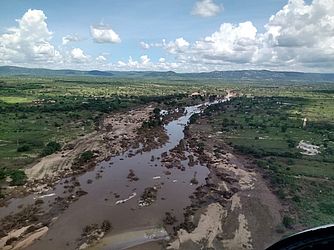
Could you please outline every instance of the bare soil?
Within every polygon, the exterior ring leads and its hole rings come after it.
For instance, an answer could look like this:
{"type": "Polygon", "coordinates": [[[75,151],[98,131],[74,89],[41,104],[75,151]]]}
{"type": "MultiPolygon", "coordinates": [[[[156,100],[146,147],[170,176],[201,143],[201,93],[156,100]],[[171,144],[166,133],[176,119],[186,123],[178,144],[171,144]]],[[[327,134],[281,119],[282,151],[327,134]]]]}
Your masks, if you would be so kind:
{"type": "Polygon", "coordinates": [[[68,174],[70,170],[75,171],[77,170],[72,168],[76,160],[82,152],[91,151],[96,153],[95,161],[98,162],[107,158],[125,151],[128,147],[128,143],[132,140],[136,139],[138,130],[142,124],[142,122],[148,119],[150,113],[153,109],[152,105],[144,108],[136,109],[126,112],[121,113],[119,112],[105,117],[99,130],[91,133],[83,137],[73,141],[64,146],[62,151],[43,158],[36,164],[26,170],[26,174],[30,180],[35,179],[40,179],[60,176],[64,174],[68,174]]]}
{"type": "Polygon", "coordinates": [[[192,205],[186,210],[184,223],[177,230],[173,241],[169,244],[168,249],[201,249],[205,248],[224,249],[264,249],[280,239],[283,234],[276,232],[282,221],[281,212],[283,208],[276,196],[272,193],[256,166],[252,164],[252,160],[244,156],[235,154],[229,146],[225,144],[223,138],[217,136],[204,116],[194,124],[190,125],[187,134],[186,140],[202,164],[206,164],[211,173],[207,179],[207,184],[198,188],[192,199],[192,205]],[[199,142],[204,143],[204,149],[199,150],[197,146],[199,142]]]}

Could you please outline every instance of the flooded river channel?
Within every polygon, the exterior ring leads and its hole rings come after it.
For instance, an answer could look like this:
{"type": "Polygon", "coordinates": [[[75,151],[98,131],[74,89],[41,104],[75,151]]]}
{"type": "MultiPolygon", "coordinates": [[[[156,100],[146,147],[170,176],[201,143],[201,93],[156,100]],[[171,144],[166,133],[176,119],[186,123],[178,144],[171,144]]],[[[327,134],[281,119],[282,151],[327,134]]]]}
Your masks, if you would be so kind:
{"type": "MultiPolygon", "coordinates": [[[[169,238],[163,227],[163,220],[166,212],[172,213],[180,224],[183,220],[184,208],[191,204],[189,197],[195,190],[198,185],[204,184],[209,172],[206,167],[199,165],[189,166],[188,159],[181,162],[185,169],[173,168],[167,169],[161,161],[161,155],[177,146],[184,135],[184,129],[193,114],[201,112],[203,105],[186,107],[183,116],[165,125],[165,130],[169,137],[169,141],[161,147],[150,151],[134,154],[137,149],[130,149],[123,154],[100,163],[92,170],[77,177],[81,189],[87,193],[71,204],[55,221],[50,227],[47,234],[27,249],[78,249],[78,240],[84,227],[93,223],[101,224],[105,220],[110,221],[112,228],[98,248],[103,249],[122,249],[154,240],[169,238]],[[157,191],[156,199],[150,206],[142,206],[140,198],[145,188],[154,187],[157,191]],[[131,181],[127,178],[131,169],[139,180],[131,181]],[[195,174],[198,182],[197,186],[190,183],[195,174]],[[169,173],[165,174],[168,169],[169,173]]],[[[46,211],[52,207],[56,197],[62,197],[66,195],[64,187],[68,180],[63,178],[54,189],[49,191],[42,196],[34,194],[21,199],[12,200],[7,207],[0,208],[0,214],[1,218],[13,212],[18,212],[18,207],[34,203],[37,197],[43,199],[44,203],[41,207],[46,211]]],[[[187,151],[188,155],[193,153],[187,151]]]]}

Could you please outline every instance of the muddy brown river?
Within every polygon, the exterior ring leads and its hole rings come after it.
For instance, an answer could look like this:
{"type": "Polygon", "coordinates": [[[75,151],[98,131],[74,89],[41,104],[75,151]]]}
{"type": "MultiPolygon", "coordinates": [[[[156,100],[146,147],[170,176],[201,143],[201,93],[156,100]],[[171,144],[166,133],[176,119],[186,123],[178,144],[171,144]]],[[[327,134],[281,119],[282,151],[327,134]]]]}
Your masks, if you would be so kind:
{"type": "MultiPolygon", "coordinates": [[[[78,249],[78,241],[85,226],[94,223],[101,224],[105,219],[112,223],[112,230],[108,233],[103,241],[97,248],[102,249],[125,249],[132,246],[155,240],[163,239],[168,237],[162,226],[166,211],[175,215],[179,223],[183,221],[184,208],[191,204],[189,197],[195,190],[197,186],[190,183],[196,171],[196,177],[199,185],[204,184],[209,172],[207,168],[201,165],[189,166],[188,160],[182,161],[185,171],[175,168],[168,169],[172,173],[168,176],[164,173],[167,169],[161,163],[160,158],[162,153],[168,152],[176,146],[184,136],[184,129],[192,114],[201,112],[203,105],[186,107],[183,116],[165,125],[165,130],[169,137],[169,141],[161,147],[150,151],[137,154],[132,156],[136,149],[130,149],[123,154],[100,163],[91,171],[85,173],[77,178],[80,183],[80,188],[87,193],[68,207],[55,221],[50,227],[47,234],[28,248],[36,250],[55,249],[78,249]],[[146,187],[157,187],[157,199],[149,206],[141,207],[139,203],[140,197],[146,187]],[[131,168],[140,180],[130,182],[127,177],[131,168]]],[[[57,184],[54,189],[49,191],[42,196],[34,194],[21,199],[12,200],[7,207],[0,208],[0,217],[19,211],[18,206],[23,205],[33,204],[38,196],[44,200],[42,207],[46,210],[50,209],[56,196],[68,196],[64,191],[66,178],[57,184]]]]}

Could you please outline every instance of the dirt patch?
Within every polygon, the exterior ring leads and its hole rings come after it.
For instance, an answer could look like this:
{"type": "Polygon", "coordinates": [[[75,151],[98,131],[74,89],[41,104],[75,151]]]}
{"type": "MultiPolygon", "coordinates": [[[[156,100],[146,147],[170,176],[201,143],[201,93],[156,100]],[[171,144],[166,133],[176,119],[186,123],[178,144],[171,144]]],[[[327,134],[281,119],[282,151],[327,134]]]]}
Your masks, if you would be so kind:
{"type": "Polygon", "coordinates": [[[253,249],[251,234],[248,228],[248,223],[246,218],[244,214],[240,213],[239,212],[238,219],[238,227],[234,233],[234,237],[231,239],[223,240],[224,249],[253,249]]]}
{"type": "MultiPolygon", "coordinates": [[[[114,113],[103,118],[97,131],[93,132],[66,144],[61,151],[42,158],[35,164],[25,170],[28,180],[24,186],[8,188],[5,190],[6,196],[0,201],[5,205],[8,200],[12,198],[23,197],[31,193],[43,193],[49,190],[59,181],[64,178],[77,175],[95,167],[97,163],[124,152],[131,147],[138,148],[142,145],[142,148],[148,148],[160,145],[169,139],[162,126],[156,128],[144,131],[140,130],[142,123],[149,118],[153,109],[153,105],[139,108],[124,112],[120,112],[114,113]],[[88,159],[82,160],[82,155],[87,152],[92,156],[88,159]],[[163,139],[157,140],[158,137],[163,139]],[[148,142],[153,141],[153,143],[148,142]]],[[[97,174],[96,179],[101,178],[101,174],[97,174]]],[[[141,150],[134,153],[140,153],[141,150]]]]}
{"type": "Polygon", "coordinates": [[[23,239],[25,240],[20,241],[14,246],[13,250],[19,249],[23,249],[29,246],[34,243],[34,241],[38,240],[40,238],[45,235],[48,231],[48,227],[45,226],[28,235],[23,239]]]}
{"type": "Polygon", "coordinates": [[[103,120],[99,130],[71,142],[64,146],[63,151],[43,158],[38,163],[25,171],[29,179],[38,179],[49,178],[58,176],[62,177],[70,171],[75,161],[79,157],[82,152],[91,151],[96,153],[96,159],[93,160],[97,162],[118,154],[128,149],[128,144],[137,137],[137,131],[144,120],[148,119],[150,113],[153,109],[152,105],[144,108],[132,110],[127,112],[113,114],[106,117],[103,120]]]}
{"type": "Polygon", "coordinates": [[[0,248],[8,250],[11,249],[15,250],[16,249],[23,249],[29,246],[48,232],[48,227],[41,224],[31,224],[33,225],[25,226],[16,230],[13,230],[4,237],[0,239],[0,248]]]}
{"type": "Polygon", "coordinates": [[[310,156],[314,156],[320,153],[319,146],[313,145],[307,142],[304,142],[302,139],[297,146],[297,148],[303,150],[301,153],[302,154],[310,156]]]}
{"type": "Polygon", "coordinates": [[[169,244],[168,249],[180,249],[183,243],[188,242],[186,241],[191,241],[198,244],[205,244],[209,248],[213,247],[213,242],[217,235],[221,232],[222,228],[222,224],[221,223],[222,219],[226,216],[226,212],[222,206],[218,203],[211,203],[207,208],[205,213],[201,214],[200,219],[196,228],[190,233],[183,229],[178,231],[177,239],[169,244]]]}
{"type": "MultiPolygon", "coordinates": [[[[206,180],[206,185],[199,186],[194,194],[191,198],[192,204],[186,209],[184,222],[179,225],[176,229],[176,235],[170,246],[171,249],[200,249],[204,248],[225,249],[263,249],[280,239],[282,235],[276,231],[277,227],[281,224],[281,214],[282,206],[275,195],[269,189],[260,172],[256,170],[257,166],[253,165],[252,160],[244,156],[235,154],[232,148],[225,144],[222,137],[216,136],[206,116],[202,115],[195,123],[186,128],[186,133],[185,144],[189,146],[200,163],[207,166],[210,170],[210,174],[206,180]],[[205,232],[203,222],[206,212],[203,213],[203,208],[213,208],[210,206],[215,206],[214,214],[212,215],[215,220],[210,222],[213,228],[209,227],[210,234],[205,232]]],[[[177,154],[182,155],[181,151],[177,154]]]]}

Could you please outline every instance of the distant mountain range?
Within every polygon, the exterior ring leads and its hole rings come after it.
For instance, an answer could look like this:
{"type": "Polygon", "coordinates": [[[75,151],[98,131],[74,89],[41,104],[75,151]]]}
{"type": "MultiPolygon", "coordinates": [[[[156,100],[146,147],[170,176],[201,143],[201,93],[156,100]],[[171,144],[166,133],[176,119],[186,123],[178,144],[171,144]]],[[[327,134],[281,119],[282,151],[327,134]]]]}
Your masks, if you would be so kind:
{"type": "Polygon", "coordinates": [[[3,76],[100,76],[109,77],[114,75],[111,72],[94,70],[89,71],[73,70],[66,70],[68,69],[60,70],[55,70],[40,68],[28,68],[12,66],[0,66],[0,75],[3,76]]]}
{"type": "Polygon", "coordinates": [[[136,77],[147,78],[162,78],[199,79],[215,79],[238,80],[274,80],[297,81],[331,82],[334,82],[334,73],[314,73],[292,72],[279,71],[259,70],[248,70],[226,71],[218,71],[195,73],[178,73],[171,71],[160,72],[158,71],[105,71],[93,70],[89,71],[73,70],[56,70],[37,68],[29,68],[10,66],[0,66],[0,76],[38,76],[42,77],[55,76],[61,77],[72,76],[108,77],[117,78],[132,78],[136,77]]]}

